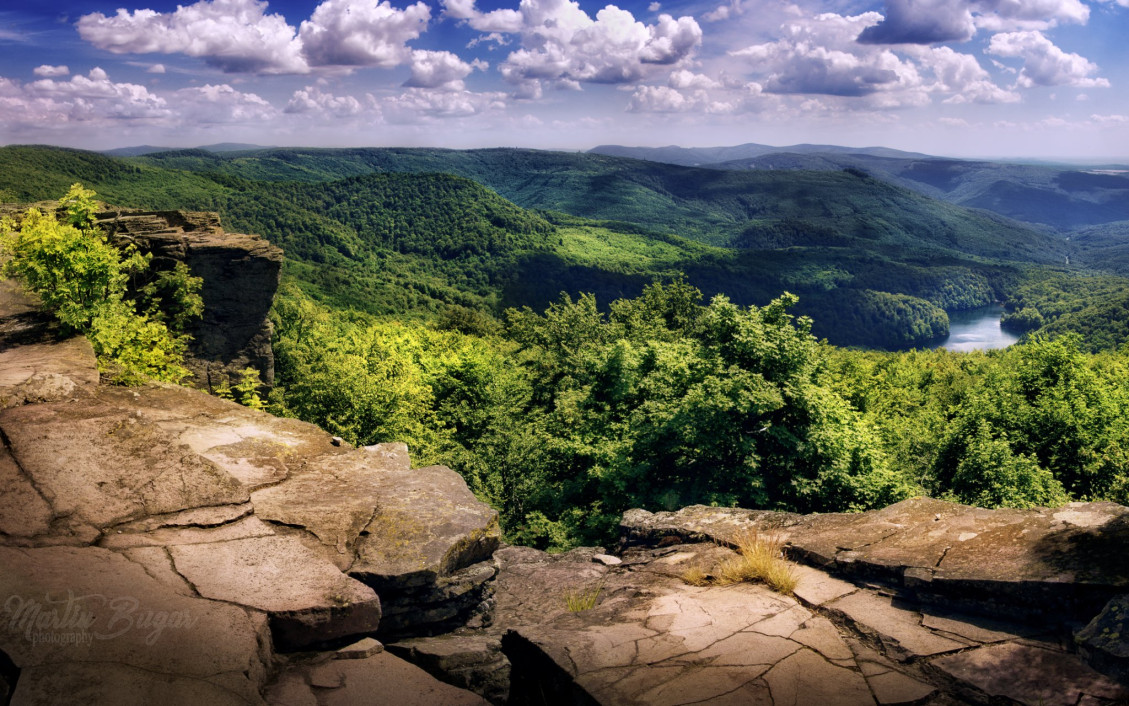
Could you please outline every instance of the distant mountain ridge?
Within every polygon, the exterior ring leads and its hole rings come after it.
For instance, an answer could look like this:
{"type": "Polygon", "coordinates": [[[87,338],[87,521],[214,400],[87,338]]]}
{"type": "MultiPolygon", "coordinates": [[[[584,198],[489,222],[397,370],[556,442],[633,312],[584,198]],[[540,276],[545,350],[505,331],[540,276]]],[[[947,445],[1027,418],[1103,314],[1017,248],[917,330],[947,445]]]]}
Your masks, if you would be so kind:
{"type": "MultiPolygon", "coordinates": [[[[148,145],[140,145],[138,146],[130,146],[101,151],[102,154],[119,157],[133,157],[164,152],[175,151],[188,148],[165,147],[148,145]]],[[[201,150],[209,152],[229,152],[268,149],[264,146],[246,143],[218,143],[210,145],[200,146],[191,149],[201,150]]]]}
{"type": "Polygon", "coordinates": [[[882,148],[856,148],[821,145],[798,145],[778,148],[750,143],[731,147],[701,148],[639,148],[604,145],[591,150],[595,153],[712,169],[740,171],[837,171],[858,168],[877,178],[936,199],[967,207],[988,210],[1018,221],[1066,231],[1129,219],[1129,174],[1107,164],[1105,168],[946,158],[882,148]]]}
{"type": "Polygon", "coordinates": [[[754,158],[777,153],[816,154],[856,154],[895,158],[929,158],[929,155],[883,147],[872,147],[856,148],[830,145],[802,144],[780,147],[754,143],[746,143],[741,145],[724,147],[687,148],[673,145],[664,147],[632,147],[616,145],[601,145],[591,149],[589,153],[661,162],[686,166],[709,166],[724,162],[754,158]]]}

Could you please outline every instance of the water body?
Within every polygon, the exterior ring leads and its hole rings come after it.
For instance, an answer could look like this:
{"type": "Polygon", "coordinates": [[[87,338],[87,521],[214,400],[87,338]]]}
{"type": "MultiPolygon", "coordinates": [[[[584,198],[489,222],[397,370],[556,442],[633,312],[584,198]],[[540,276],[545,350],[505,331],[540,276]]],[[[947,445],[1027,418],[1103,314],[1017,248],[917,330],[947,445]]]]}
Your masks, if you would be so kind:
{"type": "Polygon", "coordinates": [[[994,305],[949,314],[950,322],[950,335],[941,341],[939,347],[954,351],[988,350],[1005,348],[1017,342],[1019,336],[1001,329],[1000,321],[1005,309],[1000,305],[994,305]]]}

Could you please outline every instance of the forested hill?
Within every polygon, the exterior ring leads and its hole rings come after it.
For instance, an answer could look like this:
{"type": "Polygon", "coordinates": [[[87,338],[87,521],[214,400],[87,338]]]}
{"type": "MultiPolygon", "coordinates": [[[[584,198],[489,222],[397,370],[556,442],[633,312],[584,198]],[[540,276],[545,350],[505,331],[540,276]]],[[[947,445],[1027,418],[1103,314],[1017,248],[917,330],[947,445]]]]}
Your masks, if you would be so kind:
{"type": "Polygon", "coordinates": [[[559,211],[588,218],[623,221],[713,244],[750,248],[772,248],[799,245],[922,248],[937,248],[966,255],[1038,262],[1063,262],[1066,247],[1057,239],[986,212],[964,209],[870,178],[858,171],[777,173],[761,171],[741,172],[701,169],[602,155],[515,149],[460,150],[376,148],[372,149],[277,149],[218,154],[193,149],[138,157],[137,163],[189,171],[229,174],[256,180],[324,181],[379,171],[452,173],[482,183],[522,207],[559,211]]]}
{"type": "MultiPolygon", "coordinates": [[[[800,145],[793,148],[767,149],[758,154],[696,162],[703,167],[728,170],[813,171],[837,172],[846,169],[860,169],[879,179],[931,197],[968,207],[983,209],[1020,221],[1065,230],[1129,219],[1129,174],[1123,169],[1087,169],[1072,167],[940,158],[888,151],[800,145]]],[[[622,156],[636,154],[651,159],[683,164],[684,154],[666,150],[638,152],[631,148],[619,151],[622,156]]],[[[701,156],[733,154],[728,149],[701,152],[701,156]]]]}
{"type": "Polygon", "coordinates": [[[928,344],[947,331],[946,313],[1003,299],[1042,262],[1062,263],[1066,242],[922,197],[856,173],[743,173],[694,170],[596,156],[516,150],[266,150],[249,153],[172,152],[130,160],[60,148],[12,147],[0,149],[0,200],[25,202],[49,198],[81,180],[111,203],[128,207],[219,210],[229,229],[260,233],[286,249],[288,280],[329,305],[385,316],[410,317],[455,316],[484,322],[511,306],[542,308],[561,294],[595,293],[600,303],[635,296],[652,280],[682,278],[708,295],[725,294],[736,303],[763,305],[786,290],[800,295],[796,312],[814,317],[814,333],[841,345],[900,347],[928,344]],[[618,219],[594,221],[555,211],[525,211],[477,182],[436,171],[459,172],[511,188],[540,203],[571,205],[618,219]],[[688,219],[703,212],[731,230],[726,248],[680,238],[678,218],[688,219]]]}

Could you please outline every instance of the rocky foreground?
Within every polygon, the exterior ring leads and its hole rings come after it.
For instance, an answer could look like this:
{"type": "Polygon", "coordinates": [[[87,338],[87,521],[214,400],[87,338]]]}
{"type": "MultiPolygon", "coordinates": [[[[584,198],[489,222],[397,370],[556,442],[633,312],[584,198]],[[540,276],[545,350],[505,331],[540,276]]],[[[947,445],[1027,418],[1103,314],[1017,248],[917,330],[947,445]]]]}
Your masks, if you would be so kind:
{"type": "Polygon", "coordinates": [[[695,507],[672,513],[627,512],[619,548],[553,554],[500,544],[496,513],[473,497],[457,474],[443,467],[412,468],[405,447],[395,444],[353,449],[308,424],[274,417],[185,388],[155,385],[132,389],[100,385],[92,352],[83,338],[65,338],[7,282],[0,294],[0,703],[210,704],[798,704],[1104,704],[1129,702],[1129,509],[1108,503],[1074,504],[1054,510],[988,511],[920,498],[870,513],[813,516],[695,507]],[[691,567],[708,574],[729,557],[739,532],[775,533],[786,540],[800,579],[793,598],[757,585],[689,586],[681,577],[691,567]],[[591,609],[569,611],[568,596],[595,596],[591,609]]]}

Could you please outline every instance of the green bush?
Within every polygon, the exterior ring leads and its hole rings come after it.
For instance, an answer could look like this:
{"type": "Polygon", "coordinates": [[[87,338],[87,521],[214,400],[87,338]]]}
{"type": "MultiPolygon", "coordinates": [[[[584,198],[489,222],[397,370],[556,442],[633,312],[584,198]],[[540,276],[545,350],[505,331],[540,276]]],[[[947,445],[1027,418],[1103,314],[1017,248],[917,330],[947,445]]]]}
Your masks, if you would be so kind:
{"type": "MultiPolygon", "coordinates": [[[[138,301],[127,297],[129,277],[147,272],[150,259],[129,248],[124,252],[112,246],[92,222],[96,207],[93,193],[76,183],[60,201],[68,222],[61,222],[37,209],[29,209],[18,228],[9,221],[4,228],[4,251],[8,259],[3,268],[4,275],[17,278],[64,326],[88,336],[99,360],[100,370],[116,382],[134,385],[148,378],[177,383],[190,373],[182,363],[189,337],[175,334],[161,319],[160,299],[154,290],[147,296],[145,310],[138,311],[138,301]]],[[[173,321],[181,326],[202,311],[198,281],[181,268],[163,280],[178,299],[173,321]]]]}

